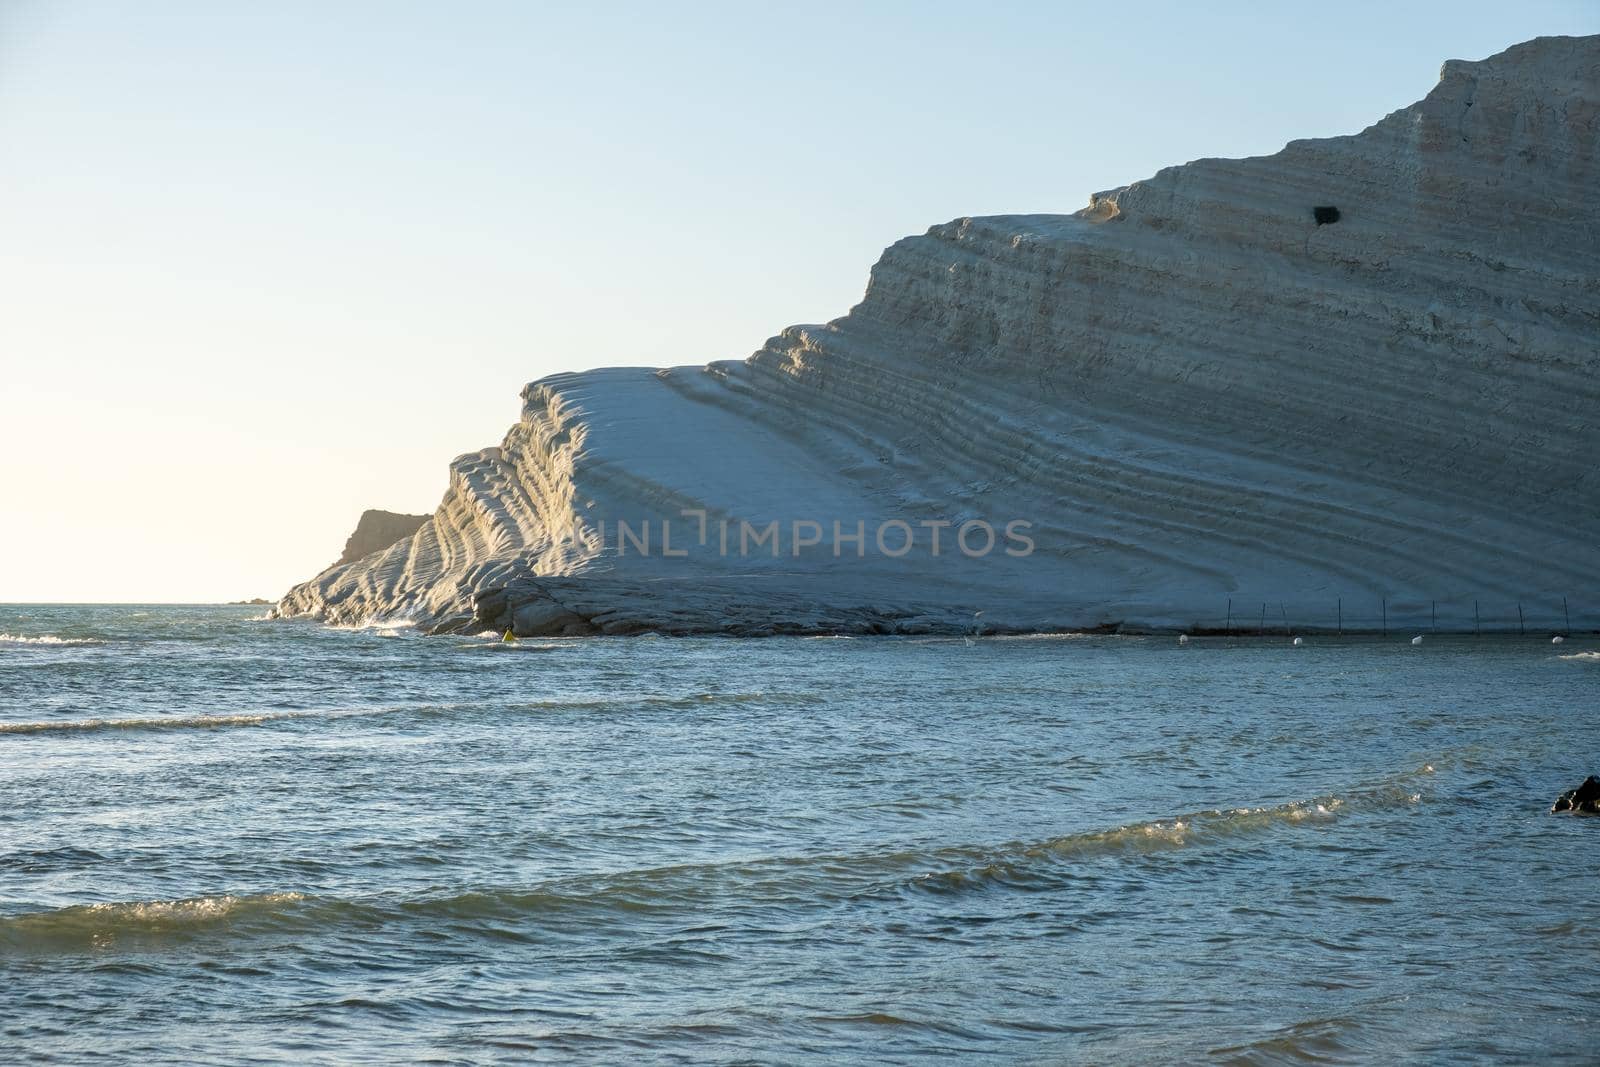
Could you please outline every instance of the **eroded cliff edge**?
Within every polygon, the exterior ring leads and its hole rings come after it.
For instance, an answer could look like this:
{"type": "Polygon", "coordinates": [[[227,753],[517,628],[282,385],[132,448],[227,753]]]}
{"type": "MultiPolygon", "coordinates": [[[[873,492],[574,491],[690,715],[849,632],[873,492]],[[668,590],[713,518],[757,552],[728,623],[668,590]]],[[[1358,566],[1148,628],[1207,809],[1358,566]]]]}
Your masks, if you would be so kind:
{"type": "Polygon", "coordinates": [[[1221,624],[1224,600],[1266,605],[1351,602],[1351,628],[1390,605],[1573,601],[1574,626],[1595,625],[1600,607],[1600,509],[1593,472],[1600,393],[1600,37],[1531,40],[1481,62],[1448,61],[1430,95],[1353,136],[1294,142],[1272,157],[1196,161],[1096,196],[1077,215],[963,218],[892,245],[873,269],[863,302],[828,325],[790,327],[746,360],[672,369],[622,368],[552,376],[525,388],[522,417],[498,446],[455,459],[443,503],[411,536],[292,588],[275,611],[336,621],[402,617],[444,629],[513,625],[521,632],[924,632],[973,626],[1015,630],[1221,624]],[[861,553],[848,535],[884,525],[1026,520],[1032,554],[861,553]],[[720,530],[840,522],[846,545],[730,553],[720,530]],[[617,522],[655,529],[654,551],[620,541],[617,522]],[[663,553],[663,522],[681,539],[663,553]]]}

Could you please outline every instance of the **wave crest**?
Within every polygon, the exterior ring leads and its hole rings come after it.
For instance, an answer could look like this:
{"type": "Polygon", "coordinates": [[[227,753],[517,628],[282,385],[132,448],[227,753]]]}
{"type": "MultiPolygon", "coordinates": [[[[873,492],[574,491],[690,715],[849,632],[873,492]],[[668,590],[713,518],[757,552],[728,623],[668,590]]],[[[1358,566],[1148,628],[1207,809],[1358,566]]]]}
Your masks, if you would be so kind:
{"type": "Polygon", "coordinates": [[[278,892],[238,896],[229,894],[174,900],[93,903],[43,912],[16,915],[0,919],[0,946],[16,949],[107,949],[127,940],[141,941],[164,940],[215,928],[250,915],[269,915],[309,898],[296,892],[278,892]]]}
{"type": "Polygon", "coordinates": [[[757,691],[728,693],[700,692],[683,695],[658,695],[556,699],[507,704],[495,701],[478,704],[442,703],[399,704],[313,710],[273,711],[231,714],[212,714],[0,722],[0,735],[35,735],[250,727],[297,720],[330,721],[361,717],[400,714],[438,714],[469,715],[478,711],[496,715],[569,711],[612,711],[638,709],[690,710],[725,705],[742,705],[772,701],[788,703],[810,703],[820,698],[811,693],[765,693],[757,691]]]}
{"type": "Polygon", "coordinates": [[[87,732],[121,730],[152,730],[198,728],[216,728],[260,725],[269,721],[302,717],[307,713],[262,713],[255,714],[183,716],[117,719],[87,719],[9,723],[0,723],[0,734],[42,734],[87,732]]]}
{"type": "MultiPolygon", "coordinates": [[[[938,855],[954,862],[949,869],[917,875],[910,885],[932,891],[955,891],[984,884],[1026,885],[1055,879],[1061,867],[1103,857],[1133,858],[1195,846],[1223,844],[1236,839],[1262,836],[1281,829],[1332,824],[1351,808],[1367,810],[1406,807],[1420,803],[1423,795],[1408,782],[1411,775],[1372,788],[1272,806],[1214,809],[1063,836],[1037,843],[1015,843],[989,849],[950,849],[938,855]]],[[[1415,773],[1428,775],[1433,769],[1430,764],[1415,773]]]]}
{"type": "Polygon", "coordinates": [[[1415,779],[1433,772],[1432,765],[1367,787],[1272,806],[1214,809],[1026,842],[824,855],[771,856],[574,875],[523,886],[453,887],[446,892],[416,896],[381,893],[361,898],[321,897],[289,892],[79,906],[0,918],[0,947],[78,950],[124,945],[156,946],[209,933],[237,936],[284,931],[318,933],[397,924],[449,925],[467,937],[532,939],[570,926],[680,915],[731,902],[743,906],[754,900],[795,908],[825,908],[845,901],[1002,888],[1043,889],[1079,876],[1087,864],[1141,862],[1145,857],[1194,847],[1219,848],[1284,832],[1329,825],[1357,811],[1392,810],[1422,803],[1415,779]]]}
{"type": "Polygon", "coordinates": [[[53,634],[31,635],[19,635],[7,633],[0,633],[0,645],[67,647],[98,645],[106,642],[95,638],[64,638],[53,634]]]}

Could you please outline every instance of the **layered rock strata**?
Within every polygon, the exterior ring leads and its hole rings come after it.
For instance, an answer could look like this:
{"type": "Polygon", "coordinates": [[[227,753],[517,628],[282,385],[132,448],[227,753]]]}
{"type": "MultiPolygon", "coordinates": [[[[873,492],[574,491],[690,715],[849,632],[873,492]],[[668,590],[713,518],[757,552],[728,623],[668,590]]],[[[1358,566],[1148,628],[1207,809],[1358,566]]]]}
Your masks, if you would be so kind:
{"type": "Polygon", "coordinates": [[[840,320],[786,329],[748,359],[669,369],[625,368],[556,375],[527,386],[521,417],[498,446],[455,459],[441,507],[407,538],[339,565],[288,592],[276,612],[339,621],[402,617],[442,629],[514,626],[520,633],[930,631],[1239,626],[1369,629],[1404,624],[1429,612],[1442,630],[1516,625],[1510,605],[1528,605],[1577,629],[1600,624],[1600,509],[1594,465],[1600,425],[1600,38],[1538,38],[1481,62],[1447,62],[1431,94],[1355,135],[1294,142],[1267,158],[1199,160],[1095,196],[1078,214],[963,218],[893,244],[873,269],[863,301],[840,320]],[[748,541],[778,524],[777,551],[748,541]]]}

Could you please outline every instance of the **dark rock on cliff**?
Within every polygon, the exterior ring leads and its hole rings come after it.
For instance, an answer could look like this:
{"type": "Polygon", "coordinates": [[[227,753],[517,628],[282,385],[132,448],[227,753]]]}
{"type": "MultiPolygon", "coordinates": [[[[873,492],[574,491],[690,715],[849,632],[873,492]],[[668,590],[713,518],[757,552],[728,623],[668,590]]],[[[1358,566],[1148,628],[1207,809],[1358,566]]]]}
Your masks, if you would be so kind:
{"type": "Polygon", "coordinates": [[[367,510],[361,516],[356,528],[347,541],[342,554],[335,566],[340,566],[357,561],[373,553],[387,548],[399,541],[411,537],[430,516],[424,515],[411,515],[378,510],[367,510]]]}

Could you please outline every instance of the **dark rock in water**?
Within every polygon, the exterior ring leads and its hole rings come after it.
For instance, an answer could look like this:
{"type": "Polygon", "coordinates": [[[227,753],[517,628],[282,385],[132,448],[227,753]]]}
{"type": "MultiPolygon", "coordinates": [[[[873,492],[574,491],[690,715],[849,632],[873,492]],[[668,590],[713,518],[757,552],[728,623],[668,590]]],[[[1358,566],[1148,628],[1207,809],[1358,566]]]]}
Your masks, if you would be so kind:
{"type": "Polygon", "coordinates": [[[1560,795],[1551,809],[1552,812],[1570,812],[1584,814],[1600,814],[1600,780],[1591,775],[1578,787],[1560,795]]]}

